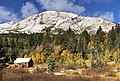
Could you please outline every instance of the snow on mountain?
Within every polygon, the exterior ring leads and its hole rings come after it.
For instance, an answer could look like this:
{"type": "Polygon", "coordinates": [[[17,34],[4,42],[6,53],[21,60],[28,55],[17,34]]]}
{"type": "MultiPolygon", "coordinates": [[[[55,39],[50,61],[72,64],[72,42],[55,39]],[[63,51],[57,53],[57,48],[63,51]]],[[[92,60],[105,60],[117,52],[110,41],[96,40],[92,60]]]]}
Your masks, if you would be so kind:
{"type": "Polygon", "coordinates": [[[88,32],[92,32],[92,33],[96,32],[97,29],[101,26],[103,30],[104,31],[109,32],[107,31],[111,30],[112,26],[115,26],[115,24],[109,21],[99,18],[95,18],[89,17],[79,16],[75,14],[71,13],[63,12],[49,11],[47,11],[45,12],[31,16],[23,20],[19,21],[14,21],[2,24],[0,24],[0,33],[8,33],[10,32],[17,33],[21,32],[19,33],[39,33],[46,27],[52,27],[51,31],[52,30],[55,30],[57,28],[61,28],[65,30],[66,30],[70,27],[73,30],[78,33],[80,33],[86,29],[88,32]]]}

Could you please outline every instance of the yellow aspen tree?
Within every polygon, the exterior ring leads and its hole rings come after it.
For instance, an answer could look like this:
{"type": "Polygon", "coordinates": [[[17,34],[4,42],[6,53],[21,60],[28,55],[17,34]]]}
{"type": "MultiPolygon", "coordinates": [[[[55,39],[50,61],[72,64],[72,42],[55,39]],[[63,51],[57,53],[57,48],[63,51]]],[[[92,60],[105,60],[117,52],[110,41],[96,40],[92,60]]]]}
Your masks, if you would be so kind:
{"type": "Polygon", "coordinates": [[[63,50],[63,52],[61,54],[62,57],[67,58],[68,53],[69,55],[69,50],[67,49],[68,50],[63,50]]]}
{"type": "Polygon", "coordinates": [[[117,51],[116,50],[113,54],[113,56],[115,63],[118,63],[119,52],[117,51]]]}
{"type": "Polygon", "coordinates": [[[113,54],[113,56],[115,63],[118,63],[119,62],[119,58],[120,56],[119,55],[120,51],[118,47],[117,52],[116,50],[113,54]]]}
{"type": "Polygon", "coordinates": [[[67,58],[72,59],[73,55],[72,57],[73,54],[69,54],[68,53],[67,58]]]}
{"type": "Polygon", "coordinates": [[[33,51],[31,51],[28,56],[28,57],[32,57],[33,53],[33,51]]]}
{"type": "Polygon", "coordinates": [[[63,62],[63,59],[66,64],[68,62],[66,62],[68,59],[69,61],[68,56],[70,53],[68,49],[64,50],[63,51],[61,54],[61,59],[63,62]]]}
{"type": "Polygon", "coordinates": [[[27,53],[26,55],[25,53],[24,58],[28,58],[27,53]]]}
{"type": "Polygon", "coordinates": [[[107,48],[105,51],[104,61],[106,64],[109,60],[109,50],[107,48]]]}
{"type": "Polygon", "coordinates": [[[107,44],[108,42],[108,34],[106,34],[105,37],[104,43],[107,44]]]}
{"type": "MultiPolygon", "coordinates": [[[[94,68],[94,64],[95,66],[94,61],[92,51],[93,49],[94,51],[94,42],[92,41],[91,40],[88,44],[88,48],[90,51],[90,58],[91,64],[91,68],[94,68]]],[[[83,63],[85,62],[84,60],[83,63]]]]}
{"type": "Polygon", "coordinates": [[[100,48],[100,52],[98,53],[97,54],[98,63],[97,61],[98,65],[102,66],[100,65],[104,64],[102,63],[104,59],[103,57],[104,55],[105,47],[103,43],[101,42],[99,46],[100,48]]]}
{"type": "Polygon", "coordinates": [[[90,41],[88,44],[88,48],[89,50],[93,50],[94,49],[94,45],[93,41],[90,41]]]}
{"type": "Polygon", "coordinates": [[[76,61],[76,65],[80,66],[82,64],[83,60],[84,59],[80,58],[76,61]]]}
{"type": "Polygon", "coordinates": [[[68,64],[72,64],[73,62],[70,58],[66,58],[65,63],[68,64]]]}
{"type": "Polygon", "coordinates": [[[36,59],[40,59],[40,54],[38,53],[36,53],[36,59]]]}
{"type": "Polygon", "coordinates": [[[37,63],[41,62],[39,61],[40,59],[40,54],[38,53],[36,53],[36,63],[37,63]]]}
{"type": "Polygon", "coordinates": [[[118,55],[118,62],[120,62],[120,49],[118,47],[117,51],[118,55]]]}
{"type": "Polygon", "coordinates": [[[101,41],[100,46],[101,51],[104,51],[104,46],[102,42],[101,41]]]}
{"type": "Polygon", "coordinates": [[[50,56],[54,58],[57,58],[58,57],[57,53],[51,53],[51,55],[50,56]]]}
{"type": "Polygon", "coordinates": [[[113,60],[113,53],[114,52],[110,51],[108,57],[109,55],[109,61],[113,60]]]}
{"type": "Polygon", "coordinates": [[[34,55],[33,56],[32,54],[32,59],[35,63],[36,59],[34,55]]]}
{"type": "Polygon", "coordinates": [[[45,58],[44,53],[41,53],[41,60],[40,58],[41,62],[43,62],[45,61],[45,58]]]}

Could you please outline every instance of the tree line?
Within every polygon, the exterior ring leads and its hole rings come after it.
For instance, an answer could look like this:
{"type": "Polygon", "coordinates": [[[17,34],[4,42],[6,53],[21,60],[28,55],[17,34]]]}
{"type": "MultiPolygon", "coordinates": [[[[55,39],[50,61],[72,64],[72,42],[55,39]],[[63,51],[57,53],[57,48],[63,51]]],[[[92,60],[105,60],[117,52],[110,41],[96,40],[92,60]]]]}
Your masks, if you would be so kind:
{"type": "Polygon", "coordinates": [[[90,58],[92,67],[95,65],[103,64],[109,61],[115,61],[116,63],[119,62],[120,57],[119,59],[120,53],[119,55],[120,49],[120,25],[118,24],[116,24],[116,26],[112,28],[109,32],[104,32],[100,26],[95,35],[94,33],[93,35],[88,33],[87,30],[84,30],[81,34],[77,34],[70,28],[66,31],[63,30],[58,28],[53,31],[51,31],[51,28],[47,28],[43,29],[42,33],[33,33],[29,34],[21,33],[16,33],[0,34],[0,57],[5,56],[6,56],[6,58],[5,62],[9,61],[13,61],[18,57],[30,57],[33,59],[35,63],[42,63],[47,62],[50,57],[54,57],[54,58],[57,62],[62,63],[72,62],[75,64],[80,64],[80,63],[85,66],[85,60],[90,58]],[[93,62],[96,61],[97,59],[97,62],[93,62]],[[104,57],[106,58],[103,58],[104,57]]]}

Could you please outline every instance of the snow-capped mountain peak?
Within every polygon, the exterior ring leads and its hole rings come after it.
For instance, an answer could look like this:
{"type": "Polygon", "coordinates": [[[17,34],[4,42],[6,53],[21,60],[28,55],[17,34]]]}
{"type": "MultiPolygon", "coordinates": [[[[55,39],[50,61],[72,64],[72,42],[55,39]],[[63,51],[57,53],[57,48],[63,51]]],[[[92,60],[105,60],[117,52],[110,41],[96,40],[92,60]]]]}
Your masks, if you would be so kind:
{"type": "Polygon", "coordinates": [[[77,32],[75,33],[80,33],[86,29],[88,32],[92,32],[92,33],[96,32],[99,27],[101,26],[104,32],[105,31],[107,32],[112,29],[113,26],[115,26],[115,24],[111,22],[100,18],[96,18],[80,16],[77,15],[72,13],[62,12],[51,11],[47,11],[45,12],[31,16],[27,18],[20,21],[14,21],[2,24],[0,24],[0,33],[8,33],[10,32],[17,33],[21,32],[19,33],[38,33],[42,32],[42,30],[46,27],[52,27],[52,30],[55,30],[56,28],[60,28],[64,30],[70,29],[69,28],[69,27],[73,30],[77,32]]]}

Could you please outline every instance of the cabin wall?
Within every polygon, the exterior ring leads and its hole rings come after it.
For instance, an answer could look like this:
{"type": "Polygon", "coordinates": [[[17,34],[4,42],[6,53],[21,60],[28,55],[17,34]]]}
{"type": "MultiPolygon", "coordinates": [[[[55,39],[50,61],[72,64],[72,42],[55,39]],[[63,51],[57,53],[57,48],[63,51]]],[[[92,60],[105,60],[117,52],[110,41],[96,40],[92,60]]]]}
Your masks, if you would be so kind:
{"type": "Polygon", "coordinates": [[[30,59],[29,62],[16,63],[15,62],[15,67],[22,68],[33,67],[34,62],[32,61],[34,60],[30,59]]]}
{"type": "Polygon", "coordinates": [[[33,67],[33,60],[30,60],[28,63],[28,67],[33,67]]]}

